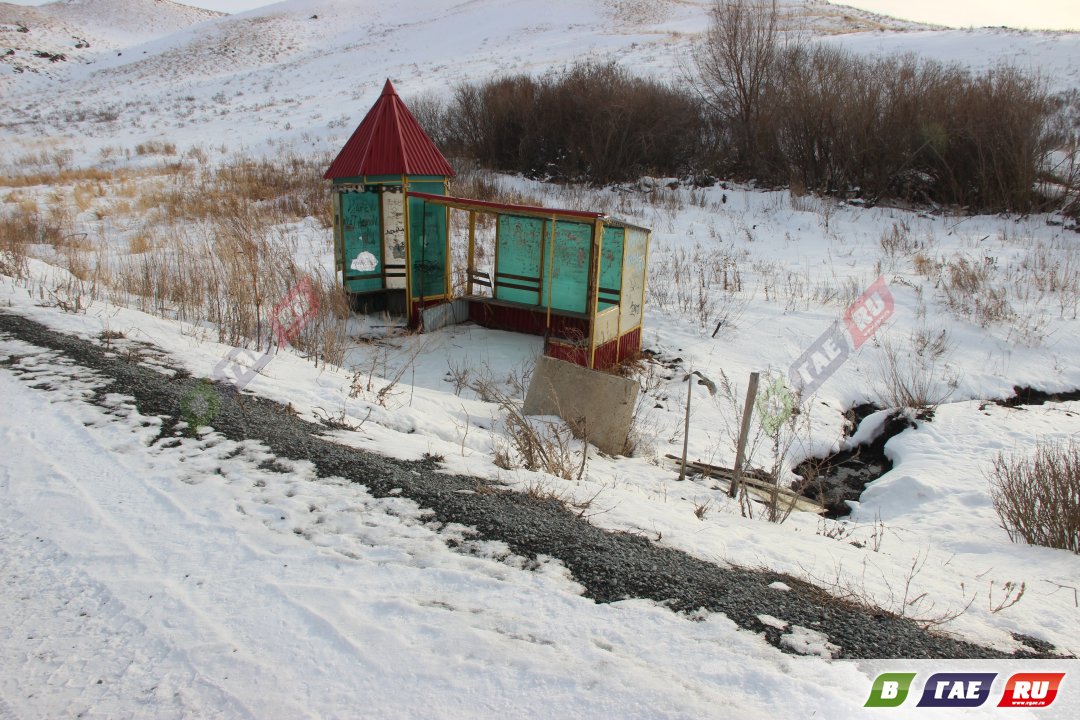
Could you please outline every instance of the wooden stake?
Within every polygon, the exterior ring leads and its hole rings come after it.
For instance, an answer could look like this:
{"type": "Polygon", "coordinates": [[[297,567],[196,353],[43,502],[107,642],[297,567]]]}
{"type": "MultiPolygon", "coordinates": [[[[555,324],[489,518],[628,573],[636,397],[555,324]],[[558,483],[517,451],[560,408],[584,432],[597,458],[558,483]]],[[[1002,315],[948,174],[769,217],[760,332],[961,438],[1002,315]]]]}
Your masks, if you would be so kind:
{"type": "Polygon", "coordinates": [[[759,376],[759,372],[751,372],[743,413],[739,437],[737,444],[737,451],[729,493],[729,497],[736,497],[741,485],[745,448],[749,432],[754,403],[756,398],[759,376]]]}
{"type": "Polygon", "coordinates": [[[690,418],[691,402],[694,379],[694,377],[691,373],[686,376],[688,385],[684,429],[684,441],[682,457],[682,464],[679,479],[680,482],[685,479],[687,464],[688,440],[690,424],[690,418]]]}

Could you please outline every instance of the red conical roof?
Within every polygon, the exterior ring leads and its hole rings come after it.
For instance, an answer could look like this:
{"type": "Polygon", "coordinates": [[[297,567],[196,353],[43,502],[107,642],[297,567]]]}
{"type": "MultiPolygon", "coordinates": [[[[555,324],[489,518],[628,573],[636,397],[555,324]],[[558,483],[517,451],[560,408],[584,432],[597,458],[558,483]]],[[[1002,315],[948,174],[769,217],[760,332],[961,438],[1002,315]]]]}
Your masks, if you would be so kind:
{"type": "Polygon", "coordinates": [[[354,132],[324,175],[325,180],[369,175],[418,175],[455,176],[453,169],[410,112],[387,79],[380,97],[354,132]]]}

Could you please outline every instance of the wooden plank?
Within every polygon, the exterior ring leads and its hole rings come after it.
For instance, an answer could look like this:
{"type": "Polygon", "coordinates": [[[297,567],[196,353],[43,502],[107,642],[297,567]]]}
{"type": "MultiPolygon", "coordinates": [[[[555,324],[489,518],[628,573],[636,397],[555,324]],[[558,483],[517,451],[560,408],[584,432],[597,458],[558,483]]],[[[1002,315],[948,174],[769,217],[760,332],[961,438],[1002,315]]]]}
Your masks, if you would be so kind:
{"type": "MultiPolygon", "coordinates": [[[[746,486],[748,491],[764,502],[770,502],[770,496],[774,489],[773,484],[766,474],[760,471],[752,470],[745,470],[740,481],[746,486]]],[[[785,488],[776,488],[782,505],[794,501],[795,510],[820,514],[824,513],[824,507],[811,499],[796,494],[785,488]]],[[[697,461],[687,461],[686,467],[702,475],[726,481],[730,484],[734,476],[734,470],[697,461]]],[[[670,461],[675,467],[681,467],[682,459],[679,455],[666,454],[665,459],[670,461]]]]}

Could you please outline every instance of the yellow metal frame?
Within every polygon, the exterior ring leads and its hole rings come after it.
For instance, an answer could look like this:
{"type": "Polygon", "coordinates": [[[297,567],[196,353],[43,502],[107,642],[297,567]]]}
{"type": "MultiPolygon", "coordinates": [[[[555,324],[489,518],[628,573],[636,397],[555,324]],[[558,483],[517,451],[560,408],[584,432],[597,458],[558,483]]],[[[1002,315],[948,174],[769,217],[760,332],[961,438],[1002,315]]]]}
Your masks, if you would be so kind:
{"type": "MultiPolygon", "coordinates": [[[[550,233],[550,251],[548,257],[548,266],[546,275],[547,285],[546,328],[550,331],[551,323],[552,286],[553,274],[553,261],[555,245],[555,228],[557,221],[555,215],[552,215],[550,221],[551,226],[550,233]]],[[[541,256],[541,263],[543,260],[543,253],[541,256]]]]}
{"type": "Polygon", "coordinates": [[[403,217],[405,233],[405,257],[406,269],[405,273],[406,307],[406,315],[407,323],[411,326],[413,315],[412,266],[411,219],[409,215],[408,190],[408,177],[402,174],[402,189],[403,217]]]}
{"type": "MultiPolygon", "coordinates": [[[[474,288],[472,279],[475,271],[475,245],[476,215],[475,211],[469,211],[469,226],[468,247],[466,287],[467,295],[472,297],[474,288]]],[[[449,233],[449,223],[448,225],[448,235],[449,233]]]]}
{"type": "Polygon", "coordinates": [[[587,300],[590,304],[589,309],[589,328],[590,332],[588,356],[588,365],[590,369],[594,368],[597,326],[596,320],[598,312],[599,292],[599,279],[600,257],[602,251],[604,222],[599,218],[594,221],[592,249],[590,260],[589,290],[587,296],[587,300]]]}

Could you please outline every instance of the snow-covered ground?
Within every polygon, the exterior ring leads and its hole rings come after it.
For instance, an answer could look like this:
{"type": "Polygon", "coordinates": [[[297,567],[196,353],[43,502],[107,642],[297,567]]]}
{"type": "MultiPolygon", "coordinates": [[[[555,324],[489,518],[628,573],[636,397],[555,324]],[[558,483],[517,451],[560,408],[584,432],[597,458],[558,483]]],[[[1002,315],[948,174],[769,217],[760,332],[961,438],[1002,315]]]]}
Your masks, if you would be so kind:
{"type": "MultiPolygon", "coordinates": [[[[589,503],[591,523],[636,532],[707,559],[786,572],[927,622],[960,613],[939,629],[1008,652],[1020,647],[1012,632],[1047,640],[1063,653],[1080,653],[1080,556],[1011,543],[991,507],[986,473],[995,454],[1080,435],[1080,402],[1011,409],[992,404],[1019,384],[1054,392],[1080,388],[1079,237],[1051,216],[971,217],[852,206],[776,191],[718,187],[669,191],[670,202],[649,203],[642,192],[602,191],[585,199],[654,229],[644,342],[665,364],[649,364],[641,448],[633,459],[592,455],[580,482],[494,467],[498,410],[467,388],[457,393],[447,375],[467,369],[503,383],[526,372],[540,341],[465,325],[422,336],[379,333],[357,321],[344,369],[317,367],[282,351],[246,389],[291,404],[307,418],[344,413],[364,427],[340,441],[405,458],[441,454],[448,468],[589,503]],[[931,388],[943,405],[885,446],[896,467],[870,486],[845,522],[795,514],[780,526],[745,517],[711,481],[683,481],[660,458],[681,451],[687,370],[734,382],[736,403],[694,387],[689,456],[730,467],[742,391],[751,370],[778,376],[880,275],[897,301],[893,319],[820,388],[795,431],[784,464],[843,445],[843,412],[888,390],[878,376],[890,352],[938,380],[931,388]],[[950,265],[962,260],[981,268],[1012,310],[990,321],[946,297],[950,265]],[[405,365],[399,384],[380,400],[371,392],[348,398],[353,371],[391,378],[405,365]],[[1012,606],[1006,585],[1025,592],[1012,606]]],[[[879,666],[786,656],[719,616],[695,623],[643,600],[599,606],[586,599],[558,562],[527,571],[497,546],[455,553],[410,502],[370,498],[360,486],[313,480],[310,467],[279,474],[258,468],[262,449],[206,435],[171,448],[145,446],[158,427],[118,399],[112,415],[77,401],[92,377],[71,378],[39,351],[5,339],[0,355],[29,355],[55,390],[46,393],[0,369],[0,539],[4,544],[0,634],[0,716],[318,717],[507,715],[655,717],[710,716],[732,707],[741,715],[857,716],[879,666]]],[[[584,56],[613,57],[641,72],[679,75],[691,40],[704,28],[706,2],[386,3],[292,0],[235,17],[216,19],[118,51],[95,48],[49,75],[0,71],[9,116],[0,120],[5,165],[42,151],[70,151],[66,164],[151,168],[156,159],[108,151],[153,140],[203,148],[210,157],[337,149],[390,76],[406,99],[494,72],[542,71],[584,56]]],[[[1043,71],[1055,88],[1077,87],[1080,49],[1078,34],[932,30],[882,21],[887,31],[836,35],[836,14],[821,12],[817,30],[850,48],[870,52],[910,50],[983,68],[1004,57],[1043,71]]],[[[0,279],[0,305],[66,331],[94,337],[107,330],[152,343],[194,374],[208,376],[227,351],[207,330],[100,301],[79,314],[63,313],[39,294],[58,285],[63,272],[34,261],[29,283],[0,279]]],[[[79,229],[112,252],[126,252],[135,229],[102,212],[121,192],[106,182],[92,204],[71,210],[79,229]]],[[[893,665],[894,670],[1080,670],[1076,661],[893,665]]],[[[306,221],[289,227],[311,265],[327,270],[331,263],[328,231],[306,221]]],[[[73,203],[73,187],[0,190],[6,205],[73,203]]],[[[552,188],[507,177],[503,181],[556,206],[573,202],[552,188]]],[[[1080,696],[1068,677],[1060,700],[1043,717],[1071,717],[1080,696]]],[[[769,447],[761,445],[752,463],[770,466],[769,447]]]]}

